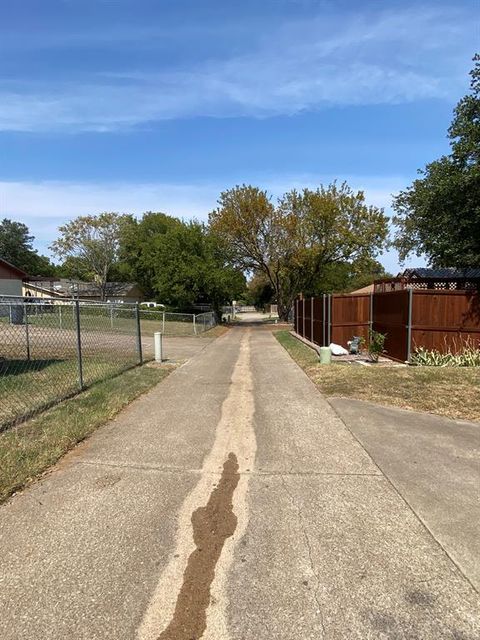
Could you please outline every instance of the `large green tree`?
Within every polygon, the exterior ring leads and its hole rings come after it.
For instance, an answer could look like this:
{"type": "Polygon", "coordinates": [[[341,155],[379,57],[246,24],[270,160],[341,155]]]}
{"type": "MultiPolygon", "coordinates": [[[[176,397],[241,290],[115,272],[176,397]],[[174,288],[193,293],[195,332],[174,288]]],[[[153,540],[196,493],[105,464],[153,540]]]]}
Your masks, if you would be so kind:
{"type": "Polygon", "coordinates": [[[31,235],[28,228],[25,224],[5,218],[0,223],[0,257],[17,267],[25,271],[28,275],[35,276],[50,276],[55,274],[55,266],[51,263],[47,257],[38,254],[33,247],[34,236],[31,235]]]}
{"type": "Polygon", "coordinates": [[[372,258],[363,260],[359,263],[340,262],[327,265],[318,276],[318,277],[313,283],[313,287],[304,291],[305,295],[309,296],[324,293],[348,293],[371,284],[376,279],[392,277],[392,275],[386,272],[382,264],[372,258]]]}
{"type": "Polygon", "coordinates": [[[68,267],[72,269],[78,277],[95,282],[98,287],[101,299],[105,301],[106,295],[107,283],[119,258],[120,240],[123,227],[130,221],[130,216],[111,212],[106,212],[96,215],[80,216],[59,228],[60,236],[50,247],[52,251],[56,256],[65,260],[68,267]]]}
{"type": "Polygon", "coordinates": [[[448,133],[451,143],[451,153],[429,164],[418,173],[422,176],[394,198],[393,205],[396,212],[394,219],[397,229],[394,242],[402,260],[412,253],[425,254],[432,266],[453,267],[480,267],[480,55],[474,57],[474,67],[471,73],[471,90],[456,106],[453,120],[448,133]]]}
{"type": "Polygon", "coordinates": [[[147,297],[153,297],[157,295],[154,285],[154,281],[159,267],[159,253],[163,252],[164,237],[168,230],[180,228],[182,224],[180,220],[164,213],[147,211],[141,219],[131,218],[122,229],[120,248],[120,264],[129,278],[139,283],[147,297]]]}
{"type": "Polygon", "coordinates": [[[268,279],[263,272],[255,272],[247,284],[247,289],[245,293],[246,303],[250,305],[253,305],[258,308],[263,308],[274,300],[274,292],[268,279]]]}
{"type": "MultiPolygon", "coordinates": [[[[338,262],[327,264],[312,281],[308,288],[304,288],[303,293],[307,297],[331,293],[348,293],[371,284],[377,279],[392,277],[376,259],[364,260],[359,264],[344,262],[338,262]]],[[[248,304],[252,304],[258,307],[263,307],[274,300],[274,292],[265,274],[256,272],[248,283],[246,296],[248,304]]]]}
{"type": "Polygon", "coordinates": [[[272,289],[281,319],[287,318],[295,297],[301,291],[312,290],[319,277],[329,265],[350,262],[360,265],[364,261],[373,259],[383,247],[388,235],[388,220],[382,209],[367,205],[363,191],[354,192],[347,184],[332,183],[326,187],[322,186],[315,190],[305,189],[300,192],[295,190],[288,192],[274,205],[266,192],[256,187],[243,185],[222,193],[219,199],[219,207],[210,214],[210,227],[230,248],[237,264],[243,269],[264,274],[272,289]]]}
{"type": "Polygon", "coordinates": [[[134,220],[125,227],[122,240],[121,259],[130,266],[133,277],[139,282],[158,300],[167,305],[181,309],[190,309],[195,302],[200,301],[211,303],[219,317],[222,305],[239,296],[245,290],[245,278],[242,272],[231,264],[228,250],[218,237],[204,225],[196,221],[185,222],[161,213],[147,212],[141,220],[134,220]]]}

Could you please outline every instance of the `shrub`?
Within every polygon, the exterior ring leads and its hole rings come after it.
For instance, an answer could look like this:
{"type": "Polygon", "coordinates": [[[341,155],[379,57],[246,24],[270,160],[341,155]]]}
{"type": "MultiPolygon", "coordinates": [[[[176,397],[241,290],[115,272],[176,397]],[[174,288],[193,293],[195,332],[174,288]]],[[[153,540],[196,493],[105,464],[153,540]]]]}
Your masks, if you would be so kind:
{"type": "Polygon", "coordinates": [[[447,347],[441,353],[438,349],[429,350],[423,347],[417,347],[414,352],[411,358],[411,364],[420,366],[457,367],[470,367],[480,366],[480,342],[475,343],[470,340],[465,340],[460,349],[457,349],[454,341],[454,351],[447,347]]]}
{"type": "Polygon", "coordinates": [[[383,334],[372,329],[370,329],[369,334],[369,341],[367,350],[370,358],[372,362],[378,362],[379,356],[385,352],[384,345],[387,334],[383,334]]]}

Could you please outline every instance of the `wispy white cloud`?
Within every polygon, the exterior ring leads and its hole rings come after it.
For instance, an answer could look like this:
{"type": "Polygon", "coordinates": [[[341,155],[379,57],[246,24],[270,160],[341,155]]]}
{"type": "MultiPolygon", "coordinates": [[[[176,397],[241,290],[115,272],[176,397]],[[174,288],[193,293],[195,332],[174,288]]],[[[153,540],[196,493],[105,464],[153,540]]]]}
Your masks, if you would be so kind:
{"type": "MultiPolygon", "coordinates": [[[[214,207],[222,189],[235,186],[233,182],[229,185],[208,182],[184,184],[180,183],[92,182],[34,181],[0,181],[0,216],[32,220],[48,219],[60,223],[72,217],[105,211],[115,211],[139,214],[149,210],[165,212],[178,217],[206,219],[209,213],[214,207]]],[[[391,201],[391,196],[409,182],[409,178],[400,176],[341,176],[355,189],[364,189],[371,204],[389,208],[391,201]]],[[[301,175],[267,176],[245,180],[264,188],[275,198],[290,189],[313,188],[334,180],[336,176],[303,174],[301,175]]]]}
{"type": "Polygon", "coordinates": [[[146,72],[133,69],[95,69],[88,75],[55,84],[43,82],[10,85],[0,92],[0,129],[23,131],[68,130],[116,131],[167,119],[200,116],[222,117],[239,116],[264,117],[297,113],[333,105],[361,105],[409,102],[426,98],[455,99],[466,86],[466,71],[478,33],[472,16],[461,5],[456,8],[411,8],[380,12],[374,15],[317,16],[308,21],[291,22],[265,33],[250,50],[215,59],[206,59],[182,68],[146,72]]]}
{"type": "MultiPolygon", "coordinates": [[[[109,211],[125,212],[139,215],[146,211],[160,211],[185,219],[195,218],[206,221],[209,212],[215,208],[218,196],[226,186],[214,183],[186,184],[144,183],[96,183],[38,182],[0,182],[0,219],[5,217],[26,223],[36,239],[35,245],[42,253],[48,253],[48,247],[57,236],[58,227],[75,216],[109,211]]],[[[344,176],[353,189],[364,189],[368,203],[389,209],[392,193],[397,192],[409,182],[409,178],[400,176],[344,176]]],[[[289,189],[306,187],[315,188],[320,182],[329,183],[335,176],[314,176],[306,174],[269,177],[251,181],[266,189],[275,199],[289,189]]],[[[382,261],[388,269],[395,271],[399,269],[397,252],[391,251],[384,255],[382,261]]]]}

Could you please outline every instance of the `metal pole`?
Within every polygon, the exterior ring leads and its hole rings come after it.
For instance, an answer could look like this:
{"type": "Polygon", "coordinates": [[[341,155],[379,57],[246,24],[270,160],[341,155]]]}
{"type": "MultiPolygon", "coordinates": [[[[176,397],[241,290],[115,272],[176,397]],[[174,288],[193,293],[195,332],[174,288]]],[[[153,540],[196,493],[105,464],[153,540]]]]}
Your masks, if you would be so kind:
{"type": "Polygon", "coordinates": [[[74,302],[75,306],[76,334],[77,342],[78,373],[79,387],[82,391],[84,387],[83,374],[82,348],[81,341],[81,337],[80,314],[80,308],[78,299],[74,302]]]}
{"type": "Polygon", "coordinates": [[[326,305],[325,294],[322,294],[322,345],[320,346],[326,346],[326,338],[325,340],[326,334],[326,305]]]}
{"type": "Polygon", "coordinates": [[[143,364],[142,342],[141,341],[141,332],[140,315],[139,304],[138,301],[135,305],[136,332],[137,348],[138,357],[139,361],[139,364],[143,364]]]}
{"type": "Polygon", "coordinates": [[[62,329],[62,304],[60,303],[58,307],[59,309],[59,328],[62,329]]]}
{"type": "Polygon", "coordinates": [[[370,341],[370,336],[373,329],[373,296],[374,296],[373,292],[370,293],[370,297],[369,324],[369,338],[368,338],[370,341]]]}
{"type": "Polygon", "coordinates": [[[302,337],[305,337],[305,298],[303,298],[302,301],[302,308],[303,312],[302,317],[302,337]]]}
{"type": "Polygon", "coordinates": [[[163,359],[163,336],[161,332],[154,332],[154,345],[155,361],[161,363],[163,359]]]}
{"type": "Polygon", "coordinates": [[[196,321],[196,317],[194,313],[193,316],[193,329],[194,335],[197,335],[196,321]]]}
{"type": "Polygon", "coordinates": [[[24,301],[24,318],[26,337],[26,344],[27,360],[29,360],[30,362],[31,356],[30,351],[29,334],[28,313],[27,309],[27,305],[24,301]]]}
{"type": "Polygon", "coordinates": [[[332,312],[332,295],[328,293],[327,304],[328,315],[327,334],[327,342],[326,346],[330,345],[331,339],[331,334],[332,312]]]}
{"type": "Polygon", "coordinates": [[[165,311],[163,311],[162,326],[162,333],[165,333],[165,311]]]}
{"type": "Polygon", "coordinates": [[[411,356],[411,348],[412,326],[412,320],[413,298],[413,290],[411,287],[408,291],[408,313],[407,336],[407,362],[410,362],[411,356]]]}
{"type": "Polygon", "coordinates": [[[313,319],[314,313],[314,299],[312,296],[311,301],[311,342],[314,342],[314,317],[313,319]]]}

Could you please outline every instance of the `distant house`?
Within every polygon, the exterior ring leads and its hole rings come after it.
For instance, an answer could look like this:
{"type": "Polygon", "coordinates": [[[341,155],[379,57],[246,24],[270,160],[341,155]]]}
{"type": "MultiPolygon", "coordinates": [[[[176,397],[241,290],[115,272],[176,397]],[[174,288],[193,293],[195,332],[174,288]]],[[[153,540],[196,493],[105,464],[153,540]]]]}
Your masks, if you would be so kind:
{"type": "Polygon", "coordinates": [[[480,268],[474,268],[458,269],[454,268],[409,268],[395,278],[384,279],[375,281],[375,292],[409,289],[460,290],[476,290],[480,289],[480,268]]]}
{"type": "Polygon", "coordinates": [[[373,293],[374,291],[374,284],[372,283],[363,287],[350,292],[349,293],[353,295],[354,294],[358,294],[373,293]]]}
{"type": "MultiPolygon", "coordinates": [[[[106,286],[106,301],[114,303],[129,303],[142,302],[144,299],[144,295],[142,290],[137,283],[108,282],[106,286]]],[[[78,296],[87,299],[100,300],[100,292],[98,286],[94,285],[90,285],[90,289],[83,289],[78,296]]]]}
{"type": "Polygon", "coordinates": [[[451,289],[461,289],[476,288],[480,283],[480,268],[468,268],[464,269],[448,268],[411,268],[405,270],[401,276],[411,283],[424,283],[424,288],[451,289]]]}
{"type": "MultiPolygon", "coordinates": [[[[40,298],[78,298],[84,300],[101,301],[101,294],[99,286],[95,283],[68,279],[63,278],[59,279],[44,277],[32,278],[25,282],[23,288],[25,296],[34,296],[40,298]]],[[[106,301],[118,303],[130,303],[141,302],[144,298],[143,292],[137,283],[109,282],[106,289],[106,301]]]]}
{"type": "Polygon", "coordinates": [[[28,275],[21,269],[0,258],[0,295],[11,295],[22,296],[22,290],[23,280],[28,275]]]}
{"type": "Polygon", "coordinates": [[[23,282],[23,297],[48,298],[61,298],[70,297],[49,287],[47,282],[37,279],[33,282],[30,278],[23,282]]]}

